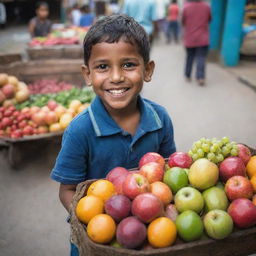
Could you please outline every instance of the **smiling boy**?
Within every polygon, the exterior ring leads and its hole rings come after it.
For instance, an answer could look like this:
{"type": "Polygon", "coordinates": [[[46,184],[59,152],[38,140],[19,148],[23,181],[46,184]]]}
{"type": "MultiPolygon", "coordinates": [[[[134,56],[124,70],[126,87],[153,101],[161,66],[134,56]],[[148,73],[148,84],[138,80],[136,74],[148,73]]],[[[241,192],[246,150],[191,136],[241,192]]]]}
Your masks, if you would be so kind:
{"type": "Polygon", "coordinates": [[[113,15],[102,19],[95,23],[88,32],[84,41],[84,60],[85,64],[82,68],[83,74],[87,84],[92,86],[97,96],[91,106],[74,119],[64,133],[62,147],[50,176],[60,184],[59,195],[63,206],[69,211],[70,206],[77,184],[88,179],[95,179],[104,178],[111,169],[118,166],[133,168],[137,166],[140,159],[146,152],[157,152],[166,158],[175,151],[175,147],[172,122],[165,109],[159,105],[141,97],[140,93],[143,87],[143,83],[151,80],[155,64],[149,58],[149,43],[147,35],[143,28],[130,17],[123,15],[113,15]]]}

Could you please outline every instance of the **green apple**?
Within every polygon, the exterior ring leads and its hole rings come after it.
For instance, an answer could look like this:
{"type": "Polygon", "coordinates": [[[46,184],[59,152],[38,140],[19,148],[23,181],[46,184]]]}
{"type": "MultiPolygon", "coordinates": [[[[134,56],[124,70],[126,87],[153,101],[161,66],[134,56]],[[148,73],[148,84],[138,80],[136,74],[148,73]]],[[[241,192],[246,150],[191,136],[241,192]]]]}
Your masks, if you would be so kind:
{"type": "Polygon", "coordinates": [[[220,188],[216,186],[215,186],[206,190],[202,193],[205,203],[205,208],[206,212],[216,209],[225,210],[223,211],[227,210],[228,204],[228,199],[226,195],[225,191],[220,188]]]}
{"type": "Polygon", "coordinates": [[[200,239],[203,234],[203,222],[200,217],[197,213],[191,210],[187,210],[187,211],[182,212],[177,218],[175,223],[177,228],[178,234],[183,240],[188,242],[200,239]]]}
{"type": "Polygon", "coordinates": [[[204,190],[215,185],[217,183],[219,175],[219,171],[218,166],[207,159],[206,158],[202,158],[197,160],[191,165],[188,176],[190,184],[194,187],[200,190],[204,190]]]}
{"type": "Polygon", "coordinates": [[[178,211],[181,212],[188,210],[192,210],[198,213],[200,213],[204,206],[204,200],[202,194],[196,189],[192,187],[183,187],[177,192],[174,198],[175,205],[178,211]]]}
{"type": "Polygon", "coordinates": [[[223,239],[225,238],[232,232],[233,228],[233,222],[231,216],[226,212],[222,210],[215,209],[208,212],[204,217],[203,221],[205,229],[208,235],[209,236],[214,239],[223,239]]]}
{"type": "Polygon", "coordinates": [[[180,189],[187,186],[188,184],[188,177],[186,172],[184,169],[177,167],[173,167],[165,172],[163,180],[165,184],[167,184],[170,188],[174,194],[180,189]]]}

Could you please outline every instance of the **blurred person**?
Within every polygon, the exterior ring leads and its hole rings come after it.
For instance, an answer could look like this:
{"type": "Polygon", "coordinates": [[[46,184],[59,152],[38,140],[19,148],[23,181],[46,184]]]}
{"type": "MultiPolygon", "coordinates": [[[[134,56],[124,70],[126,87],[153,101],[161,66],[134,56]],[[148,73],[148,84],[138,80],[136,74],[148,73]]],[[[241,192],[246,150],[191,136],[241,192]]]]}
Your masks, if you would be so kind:
{"type": "Polygon", "coordinates": [[[182,18],[182,23],[184,30],[184,44],[186,48],[186,53],[185,76],[188,81],[192,80],[191,79],[191,75],[193,62],[195,58],[196,64],[196,78],[199,85],[205,85],[205,67],[206,59],[208,51],[209,39],[209,24],[211,20],[211,12],[209,4],[203,1],[199,0],[191,0],[186,2],[183,9],[182,18]]]}
{"type": "Polygon", "coordinates": [[[179,15],[179,8],[177,2],[177,0],[172,0],[170,3],[169,7],[168,5],[167,19],[168,23],[167,28],[167,34],[166,32],[167,38],[167,43],[170,43],[173,35],[173,37],[176,43],[178,43],[179,31],[179,25],[178,21],[179,15]]]}
{"type": "Polygon", "coordinates": [[[43,37],[47,36],[50,33],[52,24],[50,20],[48,19],[49,13],[49,7],[47,3],[45,2],[38,2],[36,5],[36,17],[32,18],[29,23],[29,30],[31,37],[43,37]]]}
{"type": "Polygon", "coordinates": [[[5,27],[6,21],[6,9],[4,4],[2,3],[0,3],[0,27],[3,28],[5,27]]]}
{"type": "Polygon", "coordinates": [[[79,6],[76,2],[76,4],[74,4],[70,15],[71,15],[72,24],[75,26],[79,26],[80,24],[81,12],[79,8],[79,6]]]}
{"type": "Polygon", "coordinates": [[[110,0],[109,7],[110,13],[113,14],[118,14],[120,11],[120,7],[118,1],[119,0],[110,0]]]}
{"type": "Polygon", "coordinates": [[[99,19],[107,15],[107,9],[106,2],[101,0],[97,0],[96,2],[95,0],[95,14],[97,18],[98,19],[99,19]]]}
{"type": "Polygon", "coordinates": [[[157,17],[155,0],[125,0],[123,6],[123,13],[131,17],[132,17],[144,28],[150,39],[150,43],[152,43],[155,34],[157,29],[156,30],[156,25],[157,17]]]}
{"type": "Polygon", "coordinates": [[[166,34],[167,27],[166,14],[166,10],[168,7],[169,0],[155,0],[156,7],[157,19],[157,27],[156,36],[159,36],[159,33],[164,32],[162,33],[166,34]]]}
{"type": "Polygon", "coordinates": [[[80,20],[79,26],[83,27],[87,27],[92,25],[94,22],[95,17],[93,13],[91,11],[89,5],[85,5],[81,8],[81,12],[82,14],[80,20]]]}

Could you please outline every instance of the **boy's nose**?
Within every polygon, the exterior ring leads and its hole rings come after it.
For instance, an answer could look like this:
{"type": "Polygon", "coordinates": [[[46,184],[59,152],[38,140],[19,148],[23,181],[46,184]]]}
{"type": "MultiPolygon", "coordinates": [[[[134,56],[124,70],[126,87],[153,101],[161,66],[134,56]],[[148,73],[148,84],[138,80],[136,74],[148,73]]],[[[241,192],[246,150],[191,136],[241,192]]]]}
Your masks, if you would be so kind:
{"type": "Polygon", "coordinates": [[[119,83],[124,81],[124,77],[122,72],[123,71],[118,68],[114,68],[111,73],[110,78],[111,82],[115,83],[119,83]]]}

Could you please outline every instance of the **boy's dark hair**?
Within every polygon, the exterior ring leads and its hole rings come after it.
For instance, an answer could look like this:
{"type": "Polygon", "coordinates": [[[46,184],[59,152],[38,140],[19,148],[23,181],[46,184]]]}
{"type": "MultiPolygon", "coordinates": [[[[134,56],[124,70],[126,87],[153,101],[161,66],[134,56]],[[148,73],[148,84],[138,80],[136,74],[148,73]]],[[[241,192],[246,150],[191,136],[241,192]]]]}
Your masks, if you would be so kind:
{"type": "Polygon", "coordinates": [[[110,15],[112,16],[105,17],[97,21],[90,29],[86,35],[84,41],[84,61],[87,66],[91,53],[92,46],[98,43],[106,42],[109,43],[115,43],[122,39],[122,40],[136,46],[138,49],[139,54],[143,57],[144,63],[148,63],[149,59],[150,46],[148,37],[143,27],[138,24],[134,19],[126,15],[110,15]]]}
{"type": "Polygon", "coordinates": [[[36,10],[43,6],[43,7],[47,7],[45,8],[49,9],[49,7],[48,3],[41,1],[39,2],[37,2],[36,5],[36,10]]]}
{"type": "Polygon", "coordinates": [[[84,5],[81,7],[81,11],[84,13],[89,13],[90,12],[90,8],[89,5],[84,5]]]}

